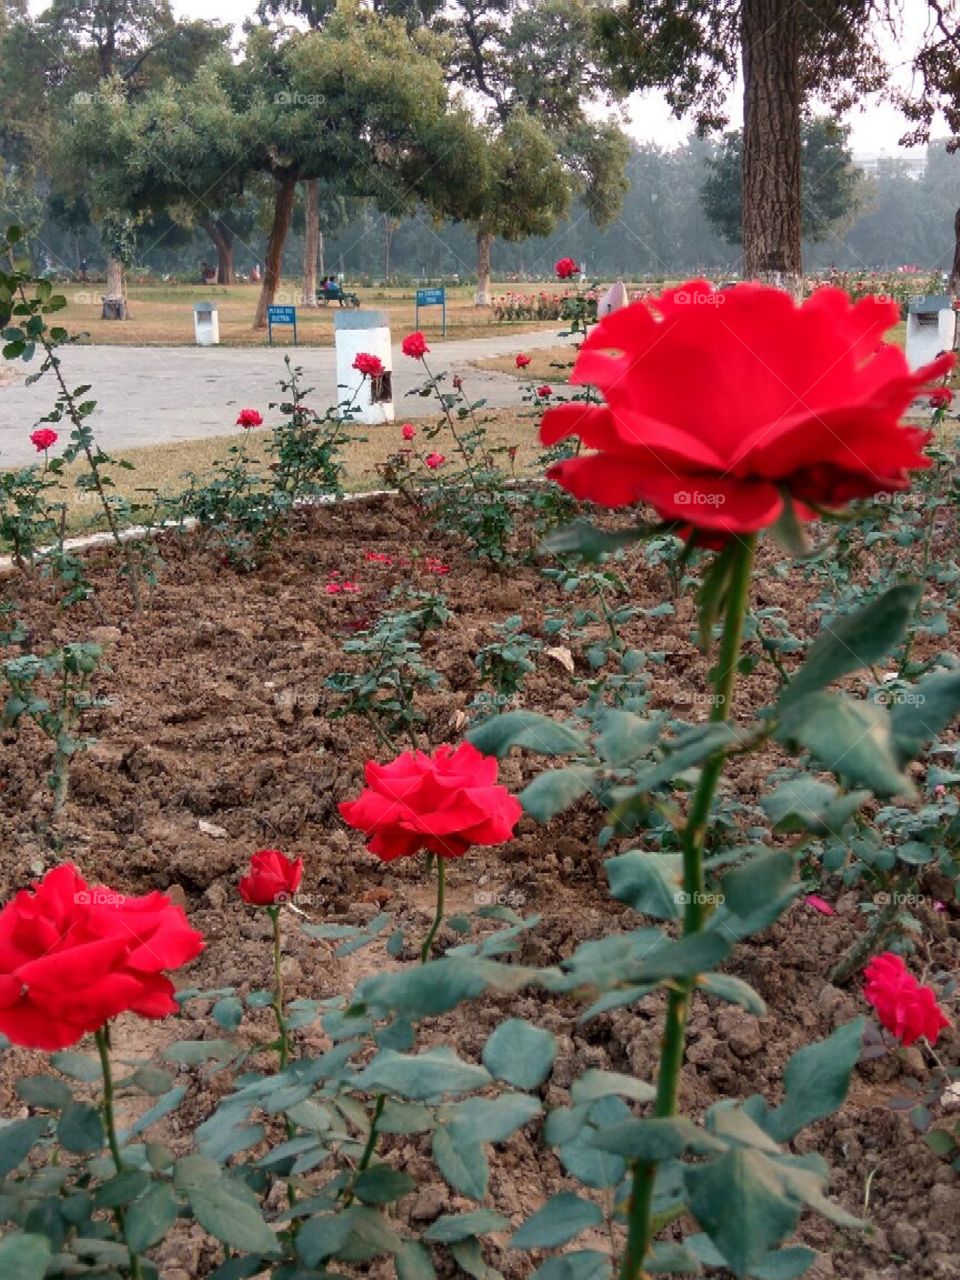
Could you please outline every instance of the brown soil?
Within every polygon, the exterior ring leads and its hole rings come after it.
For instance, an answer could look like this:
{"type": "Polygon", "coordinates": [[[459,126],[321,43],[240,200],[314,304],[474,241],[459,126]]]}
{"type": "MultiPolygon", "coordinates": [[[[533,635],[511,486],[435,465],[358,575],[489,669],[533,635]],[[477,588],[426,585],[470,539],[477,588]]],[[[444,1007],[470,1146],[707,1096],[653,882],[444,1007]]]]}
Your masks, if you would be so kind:
{"type": "MultiPolygon", "coordinates": [[[[340,643],[387,608],[391,587],[406,582],[444,592],[455,617],[424,643],[425,658],[445,677],[445,687],[423,701],[430,744],[456,738],[455,722],[477,689],[473,657],[499,620],[521,612],[526,630],[541,636],[544,612],[575,605],[533,566],[501,578],[429,534],[398,501],[375,500],[310,511],[257,572],[237,576],[189,540],[166,539],[149,612],[137,619],[107,554],[91,558],[97,602],[58,613],[49,586],[35,585],[28,598],[17,578],[0,584],[4,599],[17,599],[37,650],[94,635],[108,648],[96,691],[112,700],[84,724],[97,743],[76,758],[58,856],[50,853],[46,745],[29,730],[5,738],[0,767],[0,894],[4,898],[62,856],[74,859],[87,876],[125,891],[171,888],[206,939],[206,951],[179,979],[184,985],[252,990],[268,984],[269,922],[238,901],[236,882],[253,850],[273,846],[304,857],[311,919],[360,923],[386,904],[413,944],[427,929],[433,900],[418,860],[380,865],[338,816],[337,803],[358,793],[364,759],[382,754],[364,723],[330,718],[336,702],[324,679],[345,664],[340,643]],[[327,594],[325,586],[335,572],[360,583],[360,594],[327,594]],[[438,556],[451,570],[442,578],[427,571],[425,556],[438,556]],[[398,557],[394,564],[366,559],[371,551],[398,557]],[[201,820],[227,834],[205,835],[201,820]]],[[[960,1250],[960,1204],[955,1173],[931,1152],[889,1100],[930,1069],[915,1047],[860,1066],[843,1112],[802,1135],[797,1148],[820,1150],[835,1171],[833,1192],[849,1210],[866,1213],[874,1225],[866,1234],[841,1232],[807,1216],[799,1237],[824,1251],[812,1276],[864,1280],[956,1280],[960,1250]]],[[[730,968],[754,985],[770,1006],[762,1021],[728,1006],[700,1001],[693,1013],[682,1105],[698,1113],[720,1096],[778,1095],[784,1061],[796,1049],[866,1009],[855,990],[828,986],[825,974],[862,927],[856,891],[839,896],[836,917],[822,917],[801,902],[775,927],[741,947],[730,968]]],[[[548,964],[568,955],[580,940],[635,925],[636,917],[610,901],[595,838],[600,815],[586,804],[542,828],[525,817],[512,844],[475,853],[450,867],[449,911],[472,910],[480,894],[510,894],[543,917],[524,947],[523,960],[548,964]]],[[[659,997],[579,1026],[569,1005],[525,992],[512,999],[484,1000],[424,1026],[423,1038],[448,1041],[469,1058],[507,1011],[550,1027],[560,1038],[558,1062],[545,1094],[548,1105],[565,1101],[567,1085],[587,1066],[631,1071],[649,1081],[655,1069],[662,1009],[659,997]]],[[[693,604],[679,598],[673,618],[636,618],[625,630],[630,645],[667,654],[655,674],[652,704],[696,720],[708,664],[692,642],[693,604]]],[[[496,1155],[489,1202],[518,1221],[564,1183],[560,1168],[529,1127],[496,1155]]],[[[289,996],[334,996],[386,962],[379,945],[338,961],[329,944],[306,939],[292,915],[287,918],[285,970],[289,996]]],[[[395,1162],[420,1178],[421,1191],[400,1202],[398,1213],[422,1228],[437,1212],[474,1207],[437,1182],[420,1139],[391,1139],[395,1162]]],[[[120,1052],[149,1053],[174,1038],[219,1034],[192,1003],[176,1026],[120,1020],[120,1052]]],[[[562,664],[542,655],[520,703],[562,715],[583,700],[562,664]]],[[[216,1254],[200,1234],[178,1228],[163,1247],[164,1280],[207,1274],[216,1254]]],[[[960,917],[954,901],[929,919],[917,963],[938,970],[956,965],[960,917]]],[[[193,1076],[193,1093],[165,1137],[181,1149],[228,1083],[193,1076]]],[[[764,575],[758,589],[763,604],[783,606],[801,634],[809,592],[797,573],[786,581],[764,575]]],[[[667,598],[666,576],[636,555],[623,569],[635,603],[649,609],[667,598]]],[[[13,1049],[1,1060],[0,1113],[23,1113],[10,1088],[14,1076],[42,1069],[41,1055],[13,1049]]],[[[755,803],[775,762],[762,755],[737,768],[733,782],[743,802],[755,803]]],[[[746,715],[773,690],[763,666],[744,685],[736,711],[746,715]]],[[[530,1261],[493,1243],[489,1258],[512,1280],[529,1274],[530,1261]]],[[[502,768],[502,780],[514,789],[542,767],[536,759],[514,755],[502,768]]],[[[937,1050],[947,1064],[958,1061],[958,1038],[949,1030],[937,1050]]],[[[318,1031],[300,1037],[306,1053],[324,1043],[318,1031]]],[[[575,651],[578,679],[589,673],[575,651]]]]}

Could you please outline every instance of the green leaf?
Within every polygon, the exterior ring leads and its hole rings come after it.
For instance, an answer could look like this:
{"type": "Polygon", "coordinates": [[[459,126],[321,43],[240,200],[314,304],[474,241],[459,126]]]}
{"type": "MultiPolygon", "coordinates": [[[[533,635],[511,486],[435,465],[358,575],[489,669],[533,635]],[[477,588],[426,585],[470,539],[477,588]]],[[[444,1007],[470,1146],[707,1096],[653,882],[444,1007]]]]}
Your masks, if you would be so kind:
{"type": "Polygon", "coordinates": [[[78,1053],[74,1051],[66,1050],[51,1055],[50,1064],[60,1073],[84,1083],[100,1083],[102,1076],[101,1064],[98,1057],[78,1053]]]}
{"type": "Polygon", "coordinates": [[[416,1181],[410,1175],[395,1169],[385,1164],[370,1166],[359,1175],[353,1185],[353,1192],[359,1200],[369,1204],[386,1204],[397,1200],[416,1188],[416,1181]]]}
{"type": "Polygon", "coordinates": [[[847,674],[872,666],[892,651],[903,639],[922,590],[918,584],[906,584],[893,587],[859,610],[843,616],[824,626],[801,668],[781,695],[780,708],[785,709],[807,695],[818,691],[847,674]]]}
{"type": "Polygon", "coordinates": [[[152,1096],[159,1096],[170,1090],[174,1085],[174,1078],[171,1073],[163,1069],[150,1066],[144,1066],[137,1069],[132,1076],[132,1083],[137,1087],[152,1096]]]}
{"type": "Polygon", "coordinates": [[[745,1148],[734,1148],[704,1164],[685,1167],[684,1178],[690,1209],[719,1251],[727,1265],[737,1277],[749,1277],[754,1266],[794,1230],[800,1211],[799,1204],[787,1198],[770,1160],[760,1152],[745,1148]]]}
{"type": "Polygon", "coordinates": [[[748,983],[731,975],[712,973],[700,975],[698,985],[704,993],[741,1007],[757,1017],[766,1016],[767,1008],[762,998],[748,983]]]}
{"type": "Polygon", "coordinates": [[[915,685],[909,695],[897,697],[890,714],[894,750],[898,763],[902,766],[916,758],[924,747],[946,729],[960,713],[960,672],[933,674],[915,685]]]}
{"type": "Polygon", "coordinates": [[[51,1243],[46,1237],[36,1234],[10,1234],[0,1239],[0,1275],[18,1280],[43,1280],[52,1255],[51,1243]]]}
{"type": "MultiPolygon", "coordinates": [[[[805,1273],[817,1258],[816,1252],[804,1246],[791,1246],[785,1249],[769,1254],[751,1270],[751,1280],[794,1280],[805,1273]]],[[[684,1243],[688,1250],[698,1258],[700,1262],[709,1267],[722,1267],[726,1264],[723,1256],[704,1233],[686,1238],[684,1243]]]]}
{"type": "Polygon", "coordinates": [[[580,799],[588,792],[598,774],[596,770],[583,766],[573,766],[541,773],[519,794],[518,798],[525,812],[541,823],[546,823],[580,799]]]}
{"type": "Polygon", "coordinates": [[[606,762],[616,768],[628,767],[648,754],[660,735],[663,720],[659,717],[644,719],[634,713],[615,708],[605,710],[600,721],[601,729],[595,743],[598,754],[606,762]]]}
{"type": "Polygon", "coordinates": [[[353,1217],[349,1210],[337,1213],[326,1213],[313,1215],[302,1225],[296,1237],[296,1249],[301,1259],[309,1266],[316,1266],[319,1262],[336,1254],[345,1244],[350,1234],[353,1217]]]}
{"type": "Polygon", "coordinates": [[[646,1082],[626,1074],[595,1069],[589,1069],[573,1082],[571,1089],[571,1099],[574,1104],[591,1102],[605,1096],[618,1095],[639,1102],[646,1102],[652,1100],[656,1094],[655,1088],[646,1082]]]}
{"type": "Polygon", "coordinates": [[[231,1042],[220,1038],[209,1040],[181,1041],[173,1043],[165,1048],[162,1055],[165,1060],[182,1065],[193,1066],[201,1065],[212,1060],[226,1062],[236,1054],[238,1047],[231,1042]]]}
{"type": "Polygon", "coordinates": [[[846,1096],[852,1071],[859,1058],[866,1019],[860,1017],[838,1028],[827,1040],[803,1047],[791,1056],[784,1074],[785,1097],[782,1104],[762,1119],[763,1127],[779,1142],[790,1141],[804,1127],[830,1114],[839,1108],[846,1096]]]}
{"type": "Polygon", "coordinates": [[[502,1233],[510,1227],[509,1219],[499,1213],[486,1209],[481,1209],[463,1214],[449,1214],[438,1217],[423,1234],[423,1239],[431,1242],[448,1244],[480,1235],[502,1233]]]}
{"type": "Polygon", "coordinates": [[[670,1274],[701,1274],[700,1262],[683,1244],[674,1242],[661,1242],[654,1244],[644,1263],[645,1270],[651,1275],[670,1274]]]}
{"type": "Polygon", "coordinates": [[[432,1109],[420,1103],[404,1103],[388,1099],[384,1106],[378,1126],[378,1132],[396,1134],[406,1134],[426,1132],[434,1127],[436,1123],[432,1109]]]}
{"type": "Polygon", "coordinates": [[[394,1260],[397,1280],[435,1280],[436,1272],[428,1251],[419,1242],[407,1240],[397,1252],[394,1260]]]}
{"type": "Polygon", "coordinates": [[[584,1250],[552,1258],[545,1262],[532,1273],[530,1280],[608,1280],[611,1274],[611,1263],[609,1255],[595,1250],[584,1250]]]}
{"type": "Polygon", "coordinates": [[[487,1040],[482,1053],[482,1061],[492,1075],[520,1089],[531,1090],[541,1084],[550,1072],[556,1053],[556,1042],[552,1033],[520,1019],[512,1018],[501,1023],[487,1040]]]}
{"type": "Polygon", "coordinates": [[[652,853],[634,850],[604,861],[612,897],[627,904],[638,913],[666,920],[679,918],[684,913],[678,897],[681,891],[683,879],[681,855],[652,853]]]}
{"type": "Polygon", "coordinates": [[[644,1118],[643,1119],[630,1118],[609,1128],[598,1128],[588,1140],[597,1149],[614,1153],[628,1159],[654,1163],[674,1159],[688,1151],[698,1154],[712,1154],[726,1149],[726,1143],[708,1133],[685,1117],[644,1118]]]}
{"type": "Polygon", "coordinates": [[[190,1188],[187,1193],[191,1209],[198,1223],[208,1232],[223,1243],[244,1252],[274,1254],[280,1252],[276,1236],[264,1220],[258,1206],[247,1197],[245,1186],[221,1176],[190,1188]]]}
{"type": "Polygon", "coordinates": [[[494,1098],[471,1098],[444,1108],[442,1118],[448,1125],[451,1138],[455,1143],[502,1142],[511,1136],[515,1131],[539,1116],[543,1110],[539,1099],[528,1094],[504,1092],[494,1098]]]}
{"type": "Polygon", "coordinates": [[[64,1082],[50,1076],[20,1077],[16,1082],[16,1094],[29,1105],[50,1110],[61,1110],[71,1104],[73,1097],[71,1090],[64,1082]]]}
{"type": "Polygon", "coordinates": [[[551,1197],[544,1206],[524,1222],[513,1235],[509,1243],[511,1248],[527,1249],[559,1246],[567,1242],[588,1228],[603,1222],[604,1216],[599,1206],[572,1193],[560,1193],[551,1197]]]}
{"type": "Polygon", "coordinates": [[[239,1025],[244,1014],[243,1002],[235,996],[227,996],[217,1001],[212,1008],[212,1016],[217,1025],[226,1030],[235,1030],[239,1025]]]}
{"type": "Polygon", "coordinates": [[[474,998],[484,992],[489,982],[485,967],[469,957],[449,956],[433,962],[428,966],[411,966],[397,972],[376,974],[360,983],[355,992],[356,1000],[365,1006],[388,1010],[410,1017],[425,1017],[447,1012],[466,1000],[474,998]]]}
{"type": "Polygon", "coordinates": [[[738,939],[760,931],[774,922],[801,891],[802,887],[797,880],[795,855],[786,849],[768,851],[727,872],[721,883],[723,902],[710,921],[710,927],[719,929],[725,934],[730,930],[738,939]]]}
{"type": "Polygon", "coordinates": [[[47,1132],[51,1119],[46,1116],[35,1116],[18,1121],[0,1124],[0,1177],[4,1177],[15,1169],[29,1154],[35,1144],[47,1132]]]}
{"type": "Polygon", "coordinates": [[[134,1169],[127,1169],[102,1183],[95,1194],[96,1207],[110,1209],[130,1203],[145,1192],[150,1186],[150,1176],[145,1171],[134,1169]]]}
{"type": "Polygon", "coordinates": [[[524,711],[512,711],[493,717],[468,733],[465,738],[484,754],[502,758],[515,746],[546,755],[583,754],[587,749],[587,741],[583,735],[541,714],[524,711]]]}
{"type": "Polygon", "coordinates": [[[489,1265],[483,1258],[478,1241],[473,1239],[452,1242],[449,1247],[452,1255],[461,1269],[474,1280],[504,1280],[502,1273],[489,1265]]]}
{"type": "Polygon", "coordinates": [[[73,1153],[83,1154],[100,1150],[105,1145],[105,1134],[99,1109],[87,1103],[73,1103],[61,1113],[57,1129],[57,1139],[65,1149],[73,1153]]]}
{"type": "Polygon", "coordinates": [[[475,1200],[481,1200],[485,1197],[489,1176],[489,1168],[483,1145],[479,1143],[467,1144],[454,1142],[447,1129],[441,1126],[434,1133],[432,1149],[433,1159],[441,1175],[454,1189],[475,1200]]]}
{"type": "Polygon", "coordinates": [[[662,531],[660,526],[643,527],[639,526],[613,531],[598,529],[587,520],[577,520],[550,532],[542,541],[539,548],[540,553],[557,555],[576,554],[588,563],[597,562],[624,547],[662,531]]]}
{"type": "Polygon", "coordinates": [[[391,1092],[416,1101],[435,1098],[442,1095],[467,1092],[491,1084],[491,1077],[483,1067],[464,1062],[451,1047],[442,1046],[414,1055],[405,1055],[389,1049],[380,1051],[354,1080],[355,1087],[372,1092],[391,1092]]]}
{"type": "Polygon", "coordinates": [[[775,735],[776,740],[789,747],[806,747],[820,764],[854,787],[865,787],[882,796],[902,795],[912,797],[915,790],[910,780],[901,770],[893,747],[890,715],[884,707],[865,701],[857,701],[837,694],[815,693],[791,704],[775,735]]]}
{"type": "Polygon", "coordinates": [[[128,1207],[125,1218],[125,1235],[130,1248],[133,1252],[143,1252],[161,1240],[176,1220],[179,1206],[172,1190],[166,1183],[155,1183],[142,1197],[128,1207]]]}

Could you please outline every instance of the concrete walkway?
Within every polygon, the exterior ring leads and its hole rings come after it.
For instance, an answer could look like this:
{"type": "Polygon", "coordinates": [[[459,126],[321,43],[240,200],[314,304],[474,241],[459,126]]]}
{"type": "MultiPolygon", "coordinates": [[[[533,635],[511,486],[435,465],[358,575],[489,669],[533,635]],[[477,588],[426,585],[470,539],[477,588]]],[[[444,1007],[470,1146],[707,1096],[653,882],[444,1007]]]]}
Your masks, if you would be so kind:
{"type": "MultiPolygon", "coordinates": [[[[303,386],[314,388],[307,401],[319,409],[338,400],[335,385],[335,353],[333,347],[230,348],[81,346],[61,349],[63,375],[70,388],[90,383],[88,397],[98,401],[92,424],[102,448],[114,452],[137,446],[241,433],[234,425],[239,408],[256,407],[268,418],[267,404],[281,400],[278,382],[285,375],[284,354],[303,369],[303,386]]],[[[428,361],[433,372],[461,373],[471,399],[485,399],[491,407],[520,406],[520,383],[508,375],[468,368],[472,361],[560,344],[557,328],[525,334],[505,332],[481,339],[436,341],[428,361]]],[[[0,381],[0,470],[23,465],[38,459],[29,437],[39,418],[53,407],[57,388],[52,374],[29,386],[24,381],[37,364],[4,365],[5,372],[14,371],[13,381],[0,381]]],[[[395,401],[397,420],[423,413],[428,402],[404,396],[423,381],[421,366],[393,347],[395,401]]]]}

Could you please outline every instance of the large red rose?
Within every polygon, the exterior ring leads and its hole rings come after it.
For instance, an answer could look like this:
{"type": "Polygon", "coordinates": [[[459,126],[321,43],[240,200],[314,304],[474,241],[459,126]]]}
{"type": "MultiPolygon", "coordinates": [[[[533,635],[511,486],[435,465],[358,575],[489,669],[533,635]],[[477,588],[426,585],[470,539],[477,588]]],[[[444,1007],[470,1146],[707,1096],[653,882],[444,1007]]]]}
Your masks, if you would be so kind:
{"type": "Polygon", "coordinates": [[[842,290],[823,287],[799,307],[781,290],[748,283],[717,293],[704,281],[694,281],[605,316],[583,342],[571,381],[600,388],[607,405],[565,404],[546,411],[540,437],[547,446],[574,434],[593,452],[554,464],[549,475],[576,496],[613,508],[646,501],[664,518],[728,533],[750,533],[775,523],[783,509],[785,495],[795,500],[800,518],[813,518],[812,506],[840,507],[857,498],[907,487],[909,470],[930,465],[921,450],[928,433],[899,425],[900,416],[919,392],[954,364],[950,354],[912,373],[900,348],[884,344],[881,335],[899,319],[896,305],[869,297],[853,305],[842,290]]]}
{"type": "Polygon", "coordinates": [[[422,359],[424,355],[430,351],[424,335],[421,331],[414,331],[403,338],[401,346],[403,353],[409,357],[422,359]]]}
{"type": "Polygon", "coordinates": [[[890,952],[884,952],[871,960],[864,970],[865,978],[864,997],[875,1009],[880,1022],[907,1047],[923,1036],[932,1045],[936,1043],[941,1029],[951,1025],[938,1005],[933,988],[920,985],[907,969],[902,957],[890,952]]]}
{"type": "Polygon", "coordinates": [[[448,745],[439,746],[432,756],[420,751],[406,752],[386,766],[369,761],[365,768],[366,787],[357,800],[341,803],[339,809],[348,824],[365,832],[369,850],[384,862],[425,850],[442,857],[461,857],[471,845],[495,845],[509,840],[522,812],[520,803],[503,786],[497,785],[498,763],[466,742],[455,749],[448,745]]]}
{"type": "Polygon", "coordinates": [[[89,886],[71,864],[62,865],[49,872],[38,885],[18,893],[0,912],[0,1031],[16,1044],[50,1051],[67,1047],[124,1010],[155,1019],[177,1011],[173,985],[162,971],[179,967],[196,957],[203,948],[202,936],[190,927],[182,910],[159,891],[140,897],[126,896],[103,886],[89,886]]]}
{"type": "Polygon", "coordinates": [[[261,850],[252,855],[248,874],[239,881],[238,889],[242,899],[250,905],[268,906],[291,900],[302,882],[303,858],[290,859],[278,850],[261,850]]]}
{"type": "Polygon", "coordinates": [[[380,358],[370,353],[362,352],[357,354],[351,366],[365,376],[374,377],[381,377],[385,372],[385,368],[380,358]]]}

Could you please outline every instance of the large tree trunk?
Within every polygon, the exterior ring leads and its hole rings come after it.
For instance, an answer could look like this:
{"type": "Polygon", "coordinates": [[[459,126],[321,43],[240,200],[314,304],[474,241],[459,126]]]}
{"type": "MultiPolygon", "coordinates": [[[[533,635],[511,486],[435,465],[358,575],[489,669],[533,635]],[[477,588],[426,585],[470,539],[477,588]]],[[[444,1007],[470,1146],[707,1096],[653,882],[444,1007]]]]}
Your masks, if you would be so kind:
{"type": "Polygon", "coordinates": [[[307,307],[317,307],[317,281],[318,259],[320,250],[319,197],[318,179],[313,179],[305,181],[305,226],[304,259],[302,291],[302,304],[307,307]]]}
{"type": "Polygon", "coordinates": [[[799,299],[802,294],[801,148],[801,96],[799,70],[800,42],[796,0],[741,0],[741,37],[744,84],[743,185],[743,273],[746,278],[779,285],[799,299]]]}
{"type": "Polygon", "coordinates": [[[954,298],[960,297],[960,208],[955,213],[954,226],[955,243],[953,261],[949,279],[949,289],[954,298]]]}
{"type": "Polygon", "coordinates": [[[275,198],[273,218],[266,249],[264,273],[259,301],[253,326],[254,330],[267,328],[267,309],[272,304],[280,279],[283,251],[292,216],[296,186],[295,179],[286,178],[279,182],[275,198]]]}
{"type": "Polygon", "coordinates": [[[482,231],[477,233],[477,274],[478,278],[475,302],[476,306],[490,306],[491,253],[493,241],[493,235],[482,231]]]}
{"type": "Polygon", "coordinates": [[[325,266],[325,250],[324,233],[318,226],[317,265],[318,274],[322,277],[326,275],[325,266]]]}
{"type": "Polygon", "coordinates": [[[108,255],[106,261],[107,273],[106,288],[102,303],[102,319],[128,319],[127,307],[124,290],[123,267],[122,261],[118,258],[108,255]]]}
{"type": "Polygon", "coordinates": [[[210,237],[217,252],[217,283],[221,285],[235,284],[234,256],[235,238],[233,231],[222,218],[205,217],[199,220],[200,224],[210,237]]]}
{"type": "Polygon", "coordinates": [[[384,280],[385,286],[389,280],[391,264],[391,250],[393,237],[399,225],[399,222],[385,214],[384,217],[384,280]]]}

